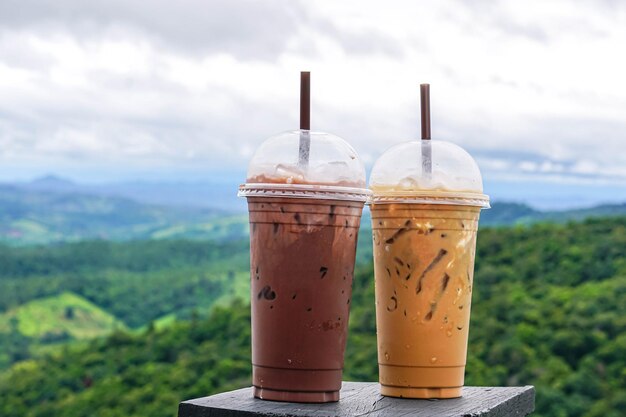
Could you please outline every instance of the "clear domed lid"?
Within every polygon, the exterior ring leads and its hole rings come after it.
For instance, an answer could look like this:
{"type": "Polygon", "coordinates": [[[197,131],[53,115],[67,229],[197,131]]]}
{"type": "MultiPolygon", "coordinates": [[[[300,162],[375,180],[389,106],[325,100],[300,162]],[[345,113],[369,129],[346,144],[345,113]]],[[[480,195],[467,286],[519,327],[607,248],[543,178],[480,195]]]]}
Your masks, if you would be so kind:
{"type": "Polygon", "coordinates": [[[264,195],[275,195],[266,190],[283,190],[283,196],[289,189],[289,195],[293,194],[293,190],[304,191],[306,195],[294,195],[306,197],[307,190],[315,190],[315,198],[325,198],[320,195],[320,191],[334,193],[332,196],[342,198],[337,194],[359,194],[358,200],[364,201],[370,192],[366,188],[366,177],[364,165],[355,150],[344,140],[332,134],[302,130],[295,130],[281,133],[271,137],[262,143],[249,163],[246,184],[240,188],[239,196],[259,195],[259,190],[265,190],[264,195]],[[252,190],[256,190],[256,194],[252,194],[252,190]]]}
{"type": "Polygon", "coordinates": [[[456,204],[473,205],[485,208],[489,207],[489,198],[484,194],[481,174],[477,163],[464,149],[450,142],[431,140],[404,142],[392,147],[382,154],[374,164],[370,178],[370,188],[374,194],[371,202],[378,203],[404,201],[412,201],[439,204],[456,204]]]}

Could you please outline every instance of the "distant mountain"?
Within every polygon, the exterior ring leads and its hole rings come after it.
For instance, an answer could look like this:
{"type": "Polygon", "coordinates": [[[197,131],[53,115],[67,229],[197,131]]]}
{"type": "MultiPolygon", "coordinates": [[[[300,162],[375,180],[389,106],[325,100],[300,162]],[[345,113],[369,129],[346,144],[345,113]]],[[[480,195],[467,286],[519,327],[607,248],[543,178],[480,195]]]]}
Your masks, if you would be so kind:
{"type": "Polygon", "coordinates": [[[607,204],[589,208],[559,211],[540,211],[532,208],[525,204],[501,202],[503,203],[493,203],[491,209],[482,211],[480,222],[481,226],[501,226],[527,224],[542,222],[546,222],[561,223],[569,221],[578,221],[593,217],[605,217],[626,216],[626,203],[618,204],[607,204]]]}
{"type": "Polygon", "coordinates": [[[31,190],[64,192],[65,191],[74,191],[80,188],[80,186],[72,181],[55,175],[46,175],[48,176],[41,177],[23,185],[23,187],[31,190]]]}
{"type": "MultiPolygon", "coordinates": [[[[112,240],[181,238],[233,240],[247,238],[248,221],[246,212],[211,209],[194,205],[160,205],[142,202],[150,192],[164,200],[168,194],[162,186],[152,185],[135,185],[145,191],[141,199],[133,199],[106,194],[102,189],[97,192],[78,184],[53,176],[49,176],[27,184],[15,185],[0,185],[0,241],[15,245],[33,244],[99,238],[112,240]]],[[[562,211],[540,211],[526,205],[517,203],[496,202],[491,209],[482,211],[480,223],[481,227],[490,226],[525,225],[540,222],[563,222],[588,218],[626,215],[626,204],[604,205],[591,208],[562,211]]],[[[365,209],[361,226],[366,231],[370,230],[369,210],[365,209]]],[[[212,199],[206,202],[219,207],[219,201],[212,199]]],[[[187,184],[190,195],[194,186],[187,184]]],[[[132,186],[125,190],[131,195],[132,186]]],[[[239,200],[233,194],[230,200],[239,200]]],[[[172,189],[176,188],[174,184],[169,184],[172,189]]]]}
{"type": "Polygon", "coordinates": [[[172,181],[168,182],[153,182],[143,181],[115,182],[96,184],[77,183],[67,179],[51,174],[28,182],[12,183],[4,184],[24,190],[57,193],[77,193],[111,197],[119,197],[133,200],[140,203],[153,205],[179,207],[208,208],[242,213],[246,211],[245,201],[236,197],[239,182],[235,180],[209,179],[205,181],[185,182],[172,181]]]}
{"type": "Polygon", "coordinates": [[[223,211],[199,208],[168,207],[144,204],[124,198],[68,192],[39,191],[22,187],[8,186],[0,186],[0,240],[12,244],[31,244],[99,238],[117,240],[140,239],[159,237],[179,238],[183,237],[228,238],[229,234],[241,235],[245,232],[237,229],[245,227],[243,220],[235,222],[240,226],[232,225],[232,216],[223,211]]]}
{"type": "MultiPolygon", "coordinates": [[[[570,221],[580,221],[589,218],[626,216],[626,203],[621,204],[603,205],[584,209],[580,209],[559,211],[541,211],[524,204],[507,202],[495,202],[490,209],[482,210],[479,223],[481,227],[511,226],[514,225],[528,225],[541,222],[560,223],[564,223],[570,221]]],[[[371,220],[369,209],[363,212],[361,227],[369,229],[371,220]]]]}
{"type": "Polygon", "coordinates": [[[591,208],[570,210],[566,211],[557,211],[541,212],[540,216],[541,220],[558,222],[574,220],[583,220],[590,217],[613,217],[626,215],[626,203],[620,204],[609,204],[596,206],[591,208]]]}
{"type": "MultiPolygon", "coordinates": [[[[76,194],[127,199],[145,205],[191,209],[209,209],[232,213],[246,214],[246,200],[236,197],[239,181],[236,176],[209,177],[202,181],[133,181],[100,183],[96,184],[80,183],[52,174],[28,182],[12,183],[4,184],[21,190],[63,194],[76,194]]],[[[540,210],[523,203],[507,202],[496,200],[491,210],[483,211],[481,215],[481,225],[497,225],[526,224],[538,221],[556,221],[579,220],[588,217],[626,214],[623,204],[602,205],[583,209],[557,210],[540,210]]]]}
{"type": "Polygon", "coordinates": [[[519,203],[511,203],[505,202],[501,203],[492,203],[492,208],[487,210],[483,210],[481,214],[480,221],[480,225],[507,225],[514,224],[523,220],[536,218],[541,212],[532,208],[527,205],[519,203]]]}
{"type": "Polygon", "coordinates": [[[246,209],[245,199],[237,198],[238,182],[205,181],[201,182],[134,182],[114,183],[91,187],[89,191],[100,195],[124,197],[147,204],[177,207],[208,208],[232,212],[245,213],[246,209]]]}

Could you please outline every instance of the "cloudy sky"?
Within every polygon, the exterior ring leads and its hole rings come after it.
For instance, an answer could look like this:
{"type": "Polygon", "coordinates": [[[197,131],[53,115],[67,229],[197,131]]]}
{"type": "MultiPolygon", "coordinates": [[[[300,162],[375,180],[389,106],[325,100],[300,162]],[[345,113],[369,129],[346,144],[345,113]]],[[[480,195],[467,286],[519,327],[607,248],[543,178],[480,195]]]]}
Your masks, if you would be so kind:
{"type": "Polygon", "coordinates": [[[0,181],[32,178],[49,172],[84,181],[132,179],[201,179],[209,175],[241,175],[253,151],[266,136],[298,126],[299,70],[312,70],[312,129],[336,133],[351,142],[369,165],[387,146],[419,136],[419,82],[431,82],[433,137],[452,141],[468,149],[477,159],[487,181],[498,194],[510,189],[512,184],[531,191],[536,183],[552,195],[555,190],[585,190],[585,194],[599,193],[597,200],[626,197],[626,4],[618,1],[380,1],[208,0],[201,1],[75,0],[3,0],[0,4],[0,181]]]}

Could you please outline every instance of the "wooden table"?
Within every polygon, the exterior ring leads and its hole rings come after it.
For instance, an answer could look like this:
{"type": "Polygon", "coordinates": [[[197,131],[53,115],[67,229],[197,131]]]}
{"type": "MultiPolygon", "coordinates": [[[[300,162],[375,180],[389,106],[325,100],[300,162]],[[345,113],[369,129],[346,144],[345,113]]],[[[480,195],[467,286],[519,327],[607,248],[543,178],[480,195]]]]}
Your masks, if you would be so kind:
{"type": "Polygon", "coordinates": [[[500,417],[509,416],[526,416],[534,410],[535,391],[533,386],[515,387],[464,387],[462,398],[441,400],[419,400],[384,397],[379,395],[379,383],[344,382],[341,392],[341,400],[335,403],[319,404],[306,404],[265,401],[253,398],[251,387],[182,402],[179,407],[178,417],[203,417],[302,416],[323,417],[374,416],[463,417],[486,416],[500,417]]]}

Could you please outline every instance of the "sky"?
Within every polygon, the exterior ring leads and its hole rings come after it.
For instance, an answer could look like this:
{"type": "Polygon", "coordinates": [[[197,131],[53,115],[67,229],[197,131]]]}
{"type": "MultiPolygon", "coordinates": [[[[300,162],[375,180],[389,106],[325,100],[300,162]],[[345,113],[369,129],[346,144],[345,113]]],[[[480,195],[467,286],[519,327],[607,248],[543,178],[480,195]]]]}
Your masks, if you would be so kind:
{"type": "Polygon", "coordinates": [[[448,140],[464,147],[475,157],[483,173],[487,191],[503,199],[532,200],[539,205],[575,205],[626,200],[626,3],[618,1],[379,1],[216,0],[204,1],[72,0],[3,0],[0,4],[0,181],[24,180],[51,173],[79,181],[164,180],[201,180],[208,177],[243,178],[247,164],[257,146],[268,136],[298,127],[299,71],[312,71],[312,130],[333,132],[350,142],[369,167],[384,150],[398,142],[419,138],[419,83],[431,83],[432,127],[434,140],[448,140]]]}

